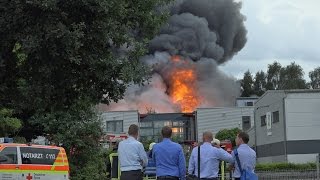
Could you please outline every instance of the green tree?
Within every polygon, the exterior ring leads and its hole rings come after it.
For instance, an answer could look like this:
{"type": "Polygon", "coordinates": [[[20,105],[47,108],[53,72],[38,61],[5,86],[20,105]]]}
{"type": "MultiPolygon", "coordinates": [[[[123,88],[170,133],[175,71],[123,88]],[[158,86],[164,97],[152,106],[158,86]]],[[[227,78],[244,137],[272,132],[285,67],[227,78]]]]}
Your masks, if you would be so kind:
{"type": "Polygon", "coordinates": [[[306,89],[307,87],[306,81],[305,80],[303,76],[304,76],[304,73],[302,67],[299,65],[295,64],[295,62],[292,62],[291,64],[283,68],[281,68],[280,75],[279,89],[306,89]]]}
{"type": "Polygon", "coordinates": [[[249,70],[244,73],[244,76],[241,82],[242,92],[241,97],[249,97],[254,94],[253,85],[254,82],[253,79],[251,72],[249,70]]]}
{"type": "Polygon", "coordinates": [[[49,141],[54,144],[63,146],[66,150],[69,159],[71,170],[71,174],[72,179],[105,179],[104,174],[105,169],[104,164],[104,160],[102,157],[103,152],[99,142],[102,136],[101,123],[96,113],[92,110],[94,107],[84,100],[80,100],[71,106],[70,106],[68,110],[43,113],[38,113],[30,120],[33,126],[34,127],[41,128],[49,141]]]}
{"type": "Polygon", "coordinates": [[[218,132],[215,136],[215,138],[219,139],[220,140],[229,140],[231,141],[233,146],[236,146],[235,141],[235,139],[237,135],[241,130],[238,128],[235,128],[231,129],[223,129],[218,132]]]}
{"type": "Polygon", "coordinates": [[[22,113],[26,120],[37,111],[47,112],[66,109],[79,99],[86,98],[94,105],[100,102],[107,103],[122,98],[128,84],[132,82],[141,83],[145,80],[148,70],[137,59],[146,53],[146,41],[152,37],[161,25],[166,15],[157,13],[154,9],[166,0],[135,1],[119,0],[105,0],[61,1],[55,0],[33,1],[14,1],[4,0],[1,5],[2,9],[0,25],[1,42],[0,47],[0,78],[1,82],[0,91],[0,105],[9,108],[13,108],[22,113]]]}
{"type": "Polygon", "coordinates": [[[266,87],[266,74],[262,71],[260,71],[256,73],[254,83],[254,94],[258,95],[259,96],[260,96],[265,93],[266,87]]]}
{"type": "Polygon", "coordinates": [[[313,70],[314,71],[309,72],[309,76],[311,81],[310,80],[310,84],[313,90],[314,89],[320,89],[320,67],[318,67],[313,70]]]}
{"type": "Polygon", "coordinates": [[[20,130],[22,126],[22,123],[20,119],[14,117],[13,114],[13,110],[4,108],[3,108],[1,109],[0,110],[0,137],[7,137],[12,136],[20,130]]]}
{"type": "Polygon", "coordinates": [[[269,64],[268,66],[267,75],[267,80],[266,89],[269,90],[274,90],[279,89],[280,76],[280,72],[282,68],[281,64],[275,61],[273,64],[269,64]]]}
{"type": "Polygon", "coordinates": [[[17,1],[3,0],[0,4],[1,8],[0,19],[0,108],[11,109],[16,113],[17,117],[23,120],[24,128],[20,134],[29,139],[36,135],[47,135],[51,142],[64,145],[67,151],[75,150],[73,154],[69,154],[72,179],[103,179],[103,164],[100,153],[101,149],[98,142],[101,135],[100,124],[94,117],[93,106],[101,102],[107,103],[121,99],[129,83],[141,84],[147,78],[148,69],[137,60],[146,53],[147,42],[157,31],[164,21],[167,15],[154,10],[159,6],[166,2],[166,0],[133,1],[125,0],[87,0],[77,1],[69,0],[65,1],[53,0],[31,1],[17,1]]]}

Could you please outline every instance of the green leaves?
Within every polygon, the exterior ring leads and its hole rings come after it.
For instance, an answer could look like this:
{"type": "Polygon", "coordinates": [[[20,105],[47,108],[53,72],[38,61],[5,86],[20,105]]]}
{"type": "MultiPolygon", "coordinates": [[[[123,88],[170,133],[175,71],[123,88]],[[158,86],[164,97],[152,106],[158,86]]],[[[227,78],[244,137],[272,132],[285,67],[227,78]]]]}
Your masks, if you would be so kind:
{"type": "Polygon", "coordinates": [[[297,164],[291,163],[264,163],[262,164],[257,164],[255,168],[256,171],[268,171],[291,170],[311,170],[316,169],[316,163],[297,164]]]}
{"type": "Polygon", "coordinates": [[[309,76],[311,81],[310,84],[313,89],[320,89],[320,67],[318,67],[313,70],[314,71],[309,72],[309,76]]]}
{"type": "Polygon", "coordinates": [[[254,93],[254,81],[252,76],[249,70],[245,72],[243,79],[241,82],[241,85],[243,89],[241,96],[244,97],[248,97],[254,93]]]}
{"type": "Polygon", "coordinates": [[[4,108],[1,108],[0,111],[0,137],[6,137],[10,136],[15,135],[15,134],[22,126],[22,122],[17,118],[13,117],[13,110],[4,108]]]}
{"type": "Polygon", "coordinates": [[[141,84],[148,78],[149,69],[140,63],[139,58],[147,53],[148,42],[159,29],[167,16],[167,12],[159,12],[155,10],[168,0],[82,0],[78,1],[70,0],[63,1],[57,0],[44,0],[20,1],[2,0],[0,6],[1,10],[0,17],[0,108],[14,110],[16,116],[6,112],[2,112],[0,130],[11,136],[23,125],[14,116],[21,118],[24,126],[18,135],[25,136],[28,141],[36,135],[44,135],[52,142],[63,145],[67,150],[76,149],[70,157],[72,179],[102,179],[103,169],[100,151],[99,141],[101,134],[100,124],[93,109],[96,104],[116,101],[122,98],[127,87],[131,83],[141,84]],[[2,129],[11,130],[7,132],[2,129]]]}
{"type": "Polygon", "coordinates": [[[43,129],[44,135],[50,142],[59,145],[61,145],[66,149],[71,167],[71,175],[72,179],[87,179],[91,176],[89,179],[103,179],[105,167],[102,157],[102,150],[99,143],[102,135],[101,123],[93,110],[93,108],[88,101],[83,100],[79,100],[67,109],[69,110],[60,111],[42,112],[34,115],[30,121],[33,126],[37,128],[43,129]]]}
{"type": "Polygon", "coordinates": [[[233,146],[237,145],[235,143],[235,139],[237,135],[241,130],[238,128],[234,128],[232,129],[223,129],[218,132],[215,136],[215,138],[219,139],[220,141],[225,140],[229,140],[231,141],[233,146]]]}
{"type": "MultiPolygon", "coordinates": [[[[247,97],[252,95],[256,95],[261,96],[265,91],[270,90],[275,90],[298,89],[307,89],[309,85],[306,82],[304,78],[304,72],[301,66],[293,62],[283,68],[280,63],[276,61],[268,65],[267,74],[262,71],[257,72],[255,77],[253,80],[251,73],[248,71],[244,73],[244,77],[241,81],[241,85],[243,90],[241,97],[247,97]]],[[[311,80],[310,85],[313,89],[318,87],[317,82],[319,82],[320,76],[316,74],[318,73],[316,69],[308,74],[311,80]]]]}
{"type": "MultiPolygon", "coordinates": [[[[35,103],[29,102],[28,106],[36,109],[40,107],[47,110],[54,106],[59,109],[70,105],[80,97],[88,97],[93,104],[101,102],[108,103],[122,98],[128,84],[132,82],[140,84],[148,77],[149,69],[141,64],[138,59],[145,54],[148,40],[153,37],[168,14],[156,12],[156,7],[166,2],[161,0],[139,1],[118,0],[66,1],[62,3],[56,0],[37,0],[24,3],[6,1],[7,8],[4,7],[3,21],[0,21],[2,29],[0,34],[7,34],[2,39],[4,43],[0,45],[2,52],[11,51],[13,56],[3,56],[5,66],[1,67],[4,80],[10,75],[12,79],[23,79],[29,88],[24,88],[24,93],[20,92],[21,88],[17,89],[16,93],[42,99],[44,103],[35,103]],[[20,13],[11,10],[18,7],[20,13]],[[5,71],[10,69],[15,69],[10,73],[5,71]]],[[[18,83],[14,85],[2,93],[9,94],[13,93],[10,88],[17,88],[18,83]]]]}

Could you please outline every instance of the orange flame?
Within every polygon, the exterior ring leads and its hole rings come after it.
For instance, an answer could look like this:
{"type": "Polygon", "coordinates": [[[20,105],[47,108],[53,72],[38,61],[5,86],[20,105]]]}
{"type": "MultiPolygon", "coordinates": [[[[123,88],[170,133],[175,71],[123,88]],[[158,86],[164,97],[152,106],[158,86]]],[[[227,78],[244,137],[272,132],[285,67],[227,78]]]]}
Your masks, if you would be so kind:
{"type": "MultiPolygon", "coordinates": [[[[200,104],[200,100],[197,94],[196,89],[195,83],[196,81],[196,75],[195,70],[192,66],[188,68],[182,68],[184,69],[177,68],[172,72],[170,78],[171,78],[171,82],[170,86],[169,93],[175,103],[180,105],[182,112],[193,112],[199,105],[200,104]]],[[[172,58],[171,58],[173,62],[178,62],[181,60],[179,56],[172,56],[172,58]]]]}

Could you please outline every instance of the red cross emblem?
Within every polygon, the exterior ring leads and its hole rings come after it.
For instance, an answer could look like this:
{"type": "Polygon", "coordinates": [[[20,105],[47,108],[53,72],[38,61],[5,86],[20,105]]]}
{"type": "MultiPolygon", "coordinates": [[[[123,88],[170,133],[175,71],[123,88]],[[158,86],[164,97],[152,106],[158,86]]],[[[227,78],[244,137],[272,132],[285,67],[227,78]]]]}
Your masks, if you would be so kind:
{"type": "Polygon", "coordinates": [[[32,180],[33,177],[32,177],[30,173],[29,173],[27,177],[26,175],[26,179],[28,180],[32,180]]]}

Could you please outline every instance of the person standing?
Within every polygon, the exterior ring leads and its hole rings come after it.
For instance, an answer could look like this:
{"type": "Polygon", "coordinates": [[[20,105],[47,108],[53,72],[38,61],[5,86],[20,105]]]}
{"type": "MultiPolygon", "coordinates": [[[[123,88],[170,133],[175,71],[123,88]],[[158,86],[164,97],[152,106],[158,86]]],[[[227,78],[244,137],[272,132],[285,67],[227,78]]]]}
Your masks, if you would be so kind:
{"type": "Polygon", "coordinates": [[[150,142],[149,148],[149,152],[147,153],[148,157],[148,164],[145,168],[144,174],[148,177],[155,177],[156,175],[156,167],[155,163],[152,158],[152,152],[153,146],[157,143],[152,142],[151,144],[150,142]]]}
{"type": "Polygon", "coordinates": [[[147,165],[148,161],[147,155],[142,144],[138,141],[137,140],[139,133],[139,128],[137,125],[133,124],[129,126],[128,135],[129,135],[128,139],[124,140],[119,143],[118,149],[118,153],[121,173],[120,180],[141,180],[143,179],[142,168],[147,165]]]}
{"type": "MultiPolygon", "coordinates": [[[[246,170],[251,171],[254,173],[254,171],[256,163],[256,152],[246,144],[249,142],[249,136],[248,134],[244,132],[240,132],[236,137],[235,141],[237,146],[238,146],[237,150],[240,163],[242,170],[246,170]]],[[[234,160],[232,164],[232,168],[234,169],[234,174],[235,180],[240,180],[241,172],[236,159],[235,152],[234,150],[232,153],[232,155],[234,160]]]]}
{"type": "MultiPolygon", "coordinates": [[[[208,131],[203,133],[203,143],[200,147],[200,179],[205,180],[218,180],[218,176],[220,160],[226,161],[232,163],[233,159],[231,155],[226,151],[218,146],[213,147],[211,143],[213,140],[213,134],[208,131]]],[[[195,147],[192,151],[191,156],[189,160],[188,174],[192,174],[198,177],[198,147],[195,147]]]]}
{"type": "Polygon", "coordinates": [[[152,157],[155,162],[156,166],[156,172],[157,180],[185,180],[186,172],[186,164],[184,154],[181,145],[171,141],[172,131],[171,127],[166,126],[162,128],[161,133],[163,138],[162,142],[158,143],[153,146],[153,153],[152,157]]]}

